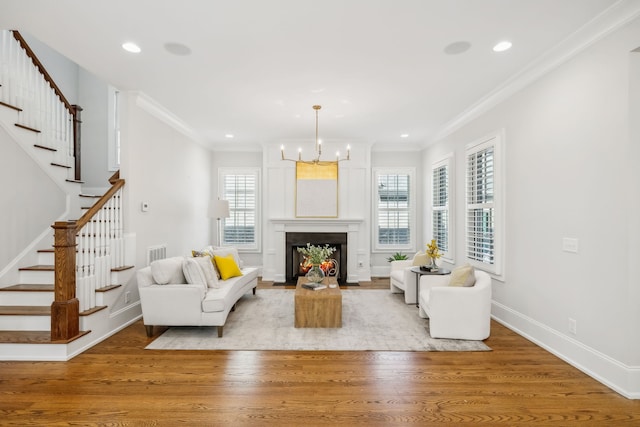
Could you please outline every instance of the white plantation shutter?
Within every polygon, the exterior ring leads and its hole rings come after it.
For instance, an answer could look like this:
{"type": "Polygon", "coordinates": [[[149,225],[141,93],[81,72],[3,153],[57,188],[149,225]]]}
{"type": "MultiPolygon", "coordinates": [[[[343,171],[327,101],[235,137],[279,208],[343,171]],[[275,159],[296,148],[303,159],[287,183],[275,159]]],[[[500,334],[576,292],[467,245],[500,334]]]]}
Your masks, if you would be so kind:
{"type": "Polygon", "coordinates": [[[380,170],[375,172],[375,199],[376,203],[375,210],[376,217],[375,226],[375,241],[377,249],[406,249],[413,246],[413,231],[414,225],[413,210],[414,201],[412,184],[413,178],[413,173],[409,171],[386,171],[380,170]]]}
{"type": "Polygon", "coordinates": [[[435,239],[439,249],[443,254],[444,257],[449,258],[450,246],[450,230],[449,226],[450,222],[450,187],[449,183],[450,169],[449,161],[443,161],[434,165],[432,175],[433,185],[432,192],[433,196],[432,205],[432,215],[433,239],[435,239]]]}
{"type": "Polygon", "coordinates": [[[230,217],[223,219],[223,224],[222,241],[224,245],[233,246],[240,248],[253,250],[258,248],[257,240],[258,232],[257,228],[258,222],[258,176],[257,172],[253,172],[243,173],[222,172],[222,198],[229,202],[230,217]]]}
{"type": "Polygon", "coordinates": [[[497,216],[502,212],[497,202],[501,195],[497,192],[499,186],[497,162],[500,138],[496,136],[485,141],[467,148],[466,155],[466,245],[466,258],[473,264],[479,265],[491,272],[499,273],[498,264],[500,251],[498,249],[498,235],[502,223],[497,216]]]}

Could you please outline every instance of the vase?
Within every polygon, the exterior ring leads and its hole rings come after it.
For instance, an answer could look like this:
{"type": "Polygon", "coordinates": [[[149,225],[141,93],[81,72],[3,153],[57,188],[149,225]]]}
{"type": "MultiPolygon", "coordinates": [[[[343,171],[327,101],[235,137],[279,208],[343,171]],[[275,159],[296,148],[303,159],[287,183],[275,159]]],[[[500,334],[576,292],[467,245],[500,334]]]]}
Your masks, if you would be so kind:
{"type": "Polygon", "coordinates": [[[432,257],[431,258],[431,262],[429,266],[431,270],[432,271],[436,271],[438,270],[438,266],[436,262],[436,258],[432,257]]]}
{"type": "Polygon", "coordinates": [[[305,276],[309,282],[314,283],[321,283],[325,276],[325,272],[321,269],[319,264],[313,264],[312,266],[306,274],[305,276]]]}

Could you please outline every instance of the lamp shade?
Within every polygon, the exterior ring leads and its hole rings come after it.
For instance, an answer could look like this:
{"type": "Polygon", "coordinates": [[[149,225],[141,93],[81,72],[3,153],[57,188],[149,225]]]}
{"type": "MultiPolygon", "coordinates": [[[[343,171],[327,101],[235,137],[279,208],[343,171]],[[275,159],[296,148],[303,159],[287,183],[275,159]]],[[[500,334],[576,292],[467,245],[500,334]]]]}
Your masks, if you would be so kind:
{"type": "Polygon", "coordinates": [[[209,217],[220,219],[222,218],[226,218],[230,217],[229,202],[226,200],[216,199],[218,200],[211,200],[209,206],[209,217]]]}

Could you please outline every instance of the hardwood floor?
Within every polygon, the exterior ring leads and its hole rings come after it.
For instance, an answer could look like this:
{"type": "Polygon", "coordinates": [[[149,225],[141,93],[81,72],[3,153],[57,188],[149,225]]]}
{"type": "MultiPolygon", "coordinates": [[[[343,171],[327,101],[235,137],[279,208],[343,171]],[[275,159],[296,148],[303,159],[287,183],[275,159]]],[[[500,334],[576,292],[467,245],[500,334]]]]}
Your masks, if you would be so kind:
{"type": "MultiPolygon", "coordinates": [[[[640,425],[640,402],[626,399],[574,368],[497,323],[492,322],[492,335],[486,342],[494,351],[473,353],[405,352],[179,351],[152,351],[143,349],[152,339],[146,337],[143,325],[141,320],[68,362],[0,362],[0,425],[107,425],[111,426],[242,425],[312,426],[337,424],[370,426],[482,424],[492,426],[521,426],[534,424],[564,426],[640,425]]],[[[362,288],[387,287],[387,279],[364,284],[362,288]]],[[[271,284],[261,282],[259,292],[268,292],[271,284]]]]}

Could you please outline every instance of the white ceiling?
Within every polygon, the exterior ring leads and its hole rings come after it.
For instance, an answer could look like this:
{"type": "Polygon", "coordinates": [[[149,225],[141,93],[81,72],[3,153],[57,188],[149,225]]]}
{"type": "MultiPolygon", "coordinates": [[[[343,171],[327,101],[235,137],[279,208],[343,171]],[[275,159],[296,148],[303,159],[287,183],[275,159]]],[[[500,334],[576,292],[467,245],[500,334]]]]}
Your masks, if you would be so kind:
{"type": "Polygon", "coordinates": [[[2,0],[0,7],[0,26],[30,34],[120,89],[141,91],[172,112],[212,147],[239,147],[292,140],[313,140],[315,132],[314,104],[320,104],[320,136],[326,140],[365,141],[380,147],[399,149],[425,144],[452,127],[472,107],[500,89],[557,58],[560,48],[569,51],[602,30],[607,17],[623,15],[630,1],[600,0],[153,0],[55,0],[2,0]],[[445,53],[445,46],[464,40],[472,45],[466,52],[454,55],[445,53]],[[165,43],[179,43],[190,47],[190,55],[176,55],[165,50],[165,43]],[[505,38],[513,42],[512,50],[495,54],[491,46],[505,38]],[[121,43],[134,40],[143,50],[137,55],[123,51],[121,43]],[[233,139],[224,138],[227,133],[235,135],[233,139]]]}

